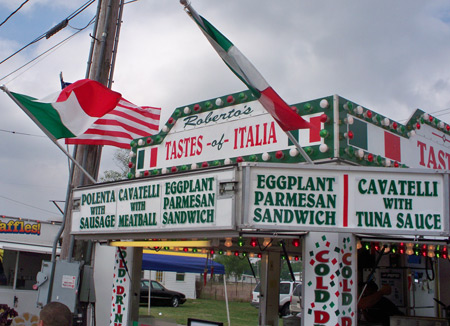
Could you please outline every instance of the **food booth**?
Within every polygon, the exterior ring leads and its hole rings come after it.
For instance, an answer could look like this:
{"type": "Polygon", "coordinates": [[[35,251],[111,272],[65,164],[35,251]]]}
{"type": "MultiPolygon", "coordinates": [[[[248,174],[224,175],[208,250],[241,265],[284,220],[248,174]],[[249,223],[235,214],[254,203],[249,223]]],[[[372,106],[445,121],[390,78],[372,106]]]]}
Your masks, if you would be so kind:
{"type": "MultiPolygon", "coordinates": [[[[44,261],[50,261],[53,251],[53,245],[61,225],[61,221],[41,221],[8,216],[1,215],[0,218],[0,304],[5,305],[15,310],[18,314],[15,320],[15,325],[30,325],[37,322],[40,308],[37,303],[38,301],[38,292],[36,286],[36,276],[41,269],[44,261]]],[[[54,253],[58,255],[59,249],[55,249],[54,253]]]]}
{"type": "Polygon", "coordinates": [[[389,284],[393,290],[389,297],[406,316],[396,317],[390,324],[407,325],[410,317],[419,325],[447,325],[440,302],[450,302],[445,274],[449,267],[447,248],[449,233],[449,125],[418,109],[404,125],[336,95],[296,104],[292,106],[313,127],[290,132],[315,164],[307,164],[297,147],[249,92],[241,92],[177,108],[158,134],[134,140],[131,144],[129,180],[81,187],[74,190],[72,233],[77,238],[117,247],[116,262],[109,319],[110,325],[129,325],[137,318],[138,298],[126,293],[134,293],[143,248],[155,250],[202,252],[212,255],[229,255],[259,257],[262,262],[259,325],[278,325],[278,291],[281,260],[303,260],[302,325],[380,325],[362,320],[357,305],[360,298],[358,285],[373,279],[378,285],[389,284]]]}

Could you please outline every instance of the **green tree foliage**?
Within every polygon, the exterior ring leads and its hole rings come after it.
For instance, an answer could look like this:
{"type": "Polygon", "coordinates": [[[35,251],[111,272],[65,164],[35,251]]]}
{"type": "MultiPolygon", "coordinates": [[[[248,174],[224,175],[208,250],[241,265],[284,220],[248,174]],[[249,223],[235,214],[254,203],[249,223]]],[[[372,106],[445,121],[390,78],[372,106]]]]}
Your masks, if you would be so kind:
{"type": "MultiPolygon", "coordinates": [[[[281,261],[282,262],[280,274],[280,280],[292,281],[292,279],[288,266],[286,259],[281,261]]],[[[291,260],[291,266],[294,273],[299,272],[301,272],[302,268],[302,262],[298,261],[299,262],[292,262],[291,260]]]]}
{"type": "Polygon", "coordinates": [[[119,180],[126,179],[129,170],[128,166],[129,158],[129,150],[125,149],[119,149],[114,152],[113,161],[120,171],[112,170],[108,170],[104,171],[100,179],[103,182],[115,181],[119,180]]]}
{"type": "Polygon", "coordinates": [[[251,274],[251,269],[249,264],[247,258],[238,257],[234,256],[218,255],[214,260],[224,265],[225,269],[225,273],[227,277],[231,276],[235,276],[236,278],[240,278],[244,274],[251,274]]]}

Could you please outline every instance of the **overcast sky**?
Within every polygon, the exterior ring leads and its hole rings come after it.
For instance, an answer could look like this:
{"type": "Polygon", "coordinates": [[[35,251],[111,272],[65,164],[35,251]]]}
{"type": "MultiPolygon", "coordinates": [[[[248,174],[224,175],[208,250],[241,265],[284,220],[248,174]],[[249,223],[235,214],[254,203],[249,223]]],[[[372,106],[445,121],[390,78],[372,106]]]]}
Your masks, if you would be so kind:
{"type": "MultiPolygon", "coordinates": [[[[399,0],[395,1],[337,0],[229,0],[225,1],[191,0],[193,7],[225,35],[247,56],[275,90],[290,104],[334,94],[338,94],[395,120],[405,122],[417,107],[430,113],[448,109],[435,115],[450,124],[450,2],[446,0],[399,0]]],[[[192,20],[187,16],[178,0],[140,0],[125,5],[113,89],[135,104],[155,106],[163,109],[162,125],[177,107],[244,90],[245,86],[232,74],[215,52],[192,20]]],[[[0,91],[0,215],[39,219],[51,219],[60,215],[51,200],[65,200],[68,177],[68,161],[59,150],[4,93],[0,91]]],[[[10,90],[40,98],[59,90],[59,74],[62,70],[67,82],[84,78],[91,39],[92,26],[81,32],[56,50],[9,77],[5,76],[85,26],[95,14],[97,2],[69,22],[70,26],[49,39],[43,39],[0,65],[0,84],[5,84],[10,90]]],[[[51,0],[32,0],[0,27],[0,62],[70,15],[88,0],[55,1],[51,0]]],[[[24,0],[1,0],[0,5],[0,22],[19,6],[24,0]]],[[[116,168],[111,159],[115,148],[105,147],[101,170],[116,168]]]]}

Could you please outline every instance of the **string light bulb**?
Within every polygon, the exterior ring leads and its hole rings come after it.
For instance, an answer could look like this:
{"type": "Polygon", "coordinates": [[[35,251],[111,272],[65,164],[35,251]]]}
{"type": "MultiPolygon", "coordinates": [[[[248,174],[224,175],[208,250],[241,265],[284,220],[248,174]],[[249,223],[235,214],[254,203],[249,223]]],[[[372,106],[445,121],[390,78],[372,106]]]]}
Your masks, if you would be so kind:
{"type": "Polygon", "coordinates": [[[414,253],[413,248],[414,244],[413,243],[409,243],[406,245],[406,249],[405,253],[408,255],[413,255],[414,253]]]}
{"type": "Polygon", "coordinates": [[[225,244],[224,242],[225,247],[229,248],[230,247],[232,246],[232,238],[225,238],[225,244]]]}
{"type": "Polygon", "coordinates": [[[402,242],[401,242],[398,249],[400,254],[404,254],[405,252],[405,244],[402,242]]]}
{"type": "Polygon", "coordinates": [[[356,243],[357,250],[361,249],[362,248],[362,244],[360,240],[357,240],[357,245],[356,243]]]}
{"type": "Polygon", "coordinates": [[[264,238],[263,246],[266,247],[270,247],[272,245],[272,241],[271,238],[264,238]]]}

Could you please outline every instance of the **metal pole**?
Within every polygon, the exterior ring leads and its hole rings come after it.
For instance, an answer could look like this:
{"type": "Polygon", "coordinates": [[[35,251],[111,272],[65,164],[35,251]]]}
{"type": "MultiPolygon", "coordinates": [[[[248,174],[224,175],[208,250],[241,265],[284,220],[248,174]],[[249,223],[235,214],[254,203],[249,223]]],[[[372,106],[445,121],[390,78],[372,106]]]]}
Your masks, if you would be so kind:
{"type": "Polygon", "coordinates": [[[290,131],[287,131],[286,134],[288,137],[293,143],[299,152],[306,161],[306,162],[310,164],[315,164],[303,149],[292,134],[291,133],[290,131]]]}
{"type": "Polygon", "coordinates": [[[49,132],[47,130],[28,110],[28,109],[21,104],[11,93],[7,88],[5,85],[1,85],[0,88],[31,118],[47,136],[79,169],[88,177],[91,182],[96,183],[98,182],[78,163],[66,150],[63,146],[59,144],[56,138],[49,132]]]}
{"type": "Polygon", "coordinates": [[[226,307],[227,314],[228,326],[231,326],[229,310],[228,300],[227,291],[226,280],[226,276],[227,275],[223,274],[224,286],[225,297],[226,307]]]}

